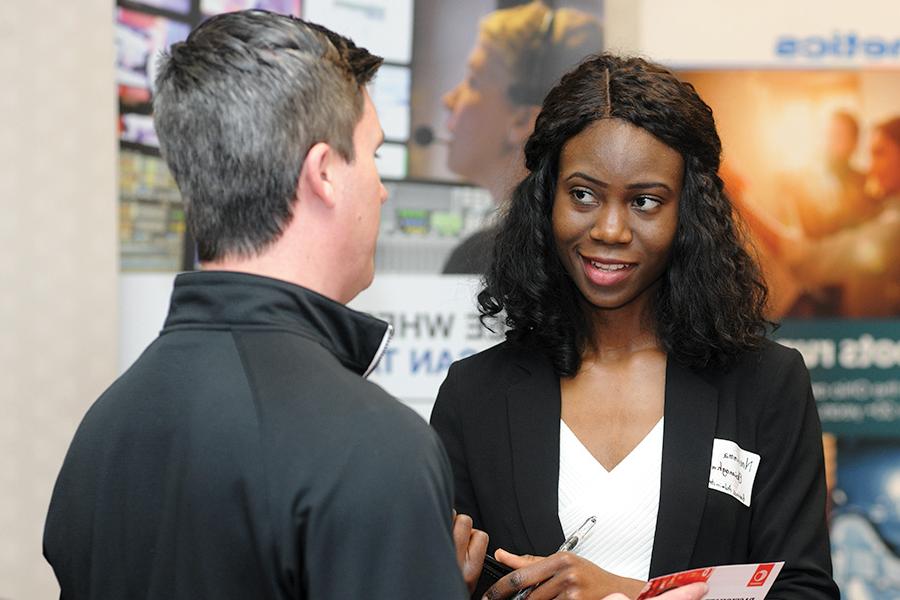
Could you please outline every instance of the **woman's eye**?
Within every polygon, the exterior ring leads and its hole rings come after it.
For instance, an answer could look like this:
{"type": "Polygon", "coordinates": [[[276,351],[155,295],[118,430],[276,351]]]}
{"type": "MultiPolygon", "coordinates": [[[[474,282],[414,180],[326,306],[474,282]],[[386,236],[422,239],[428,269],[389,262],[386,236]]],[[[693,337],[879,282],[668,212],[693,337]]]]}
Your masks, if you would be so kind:
{"type": "Polygon", "coordinates": [[[593,196],[590,191],[580,188],[574,188],[570,193],[572,197],[577,203],[582,204],[589,204],[593,202],[593,196]]]}
{"type": "Polygon", "coordinates": [[[653,210],[661,205],[661,201],[657,199],[651,197],[645,196],[641,196],[634,199],[633,202],[634,206],[639,210],[645,212],[653,210]]]}

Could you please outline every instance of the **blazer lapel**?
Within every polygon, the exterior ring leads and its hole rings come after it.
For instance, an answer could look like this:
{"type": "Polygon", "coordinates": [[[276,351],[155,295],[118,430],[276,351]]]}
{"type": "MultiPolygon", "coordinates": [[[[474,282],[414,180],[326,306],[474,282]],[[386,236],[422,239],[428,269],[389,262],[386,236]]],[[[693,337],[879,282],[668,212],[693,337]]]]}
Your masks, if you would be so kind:
{"type": "Polygon", "coordinates": [[[693,551],[705,505],[717,416],[717,390],[689,369],[670,360],[667,365],[665,389],[665,419],[661,475],[661,493],[649,575],[653,577],[687,569],[693,551]]]}
{"type": "Polygon", "coordinates": [[[563,534],[558,515],[559,440],[560,398],[559,381],[552,368],[542,357],[519,364],[529,373],[507,390],[507,407],[511,441],[513,482],[522,522],[531,547],[530,553],[539,556],[551,555],[563,541],[563,534]]]}

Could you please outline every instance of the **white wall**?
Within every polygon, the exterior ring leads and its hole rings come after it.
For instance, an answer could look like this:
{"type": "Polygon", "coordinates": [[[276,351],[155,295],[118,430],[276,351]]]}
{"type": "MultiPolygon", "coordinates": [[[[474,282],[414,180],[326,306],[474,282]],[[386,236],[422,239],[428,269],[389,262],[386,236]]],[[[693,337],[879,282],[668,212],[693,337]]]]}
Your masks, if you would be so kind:
{"type": "Polygon", "coordinates": [[[639,44],[640,23],[639,16],[642,0],[606,0],[604,6],[605,48],[611,51],[624,54],[633,54],[640,51],[639,44]]]}
{"type": "Polygon", "coordinates": [[[51,570],[41,556],[42,527],[53,483],[76,425],[89,404],[115,376],[117,320],[117,210],[115,181],[116,157],[113,21],[112,0],[80,0],[71,3],[52,0],[5,1],[0,2],[0,281],[4,288],[0,296],[0,599],[35,600],[59,597],[51,570]]]}

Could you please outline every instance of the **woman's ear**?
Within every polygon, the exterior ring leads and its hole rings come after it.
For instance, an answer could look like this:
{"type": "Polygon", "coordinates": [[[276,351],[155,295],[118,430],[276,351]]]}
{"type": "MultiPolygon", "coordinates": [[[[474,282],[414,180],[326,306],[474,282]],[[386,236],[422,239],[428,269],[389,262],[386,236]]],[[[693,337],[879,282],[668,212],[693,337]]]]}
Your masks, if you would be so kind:
{"type": "Polygon", "coordinates": [[[319,200],[329,207],[333,207],[336,202],[336,191],[335,187],[336,175],[336,161],[339,157],[336,151],[326,143],[320,142],[313,145],[307,153],[302,165],[297,188],[298,196],[319,200]]]}
{"type": "Polygon", "coordinates": [[[507,142],[512,146],[516,147],[524,145],[534,128],[535,121],[542,107],[535,105],[525,105],[514,107],[512,115],[512,123],[507,134],[507,142]]]}

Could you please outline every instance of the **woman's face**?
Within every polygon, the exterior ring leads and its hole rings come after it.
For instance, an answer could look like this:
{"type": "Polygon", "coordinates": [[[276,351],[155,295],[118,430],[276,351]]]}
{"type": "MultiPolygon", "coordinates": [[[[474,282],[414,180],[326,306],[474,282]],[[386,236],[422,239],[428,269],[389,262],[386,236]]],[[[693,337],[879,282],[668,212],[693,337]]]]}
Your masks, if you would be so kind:
{"type": "Polygon", "coordinates": [[[470,55],[466,78],[443,96],[444,105],[450,112],[446,126],[451,136],[448,149],[448,166],[450,170],[479,185],[490,187],[492,179],[502,175],[502,161],[508,160],[509,152],[513,149],[508,141],[510,126],[509,120],[514,107],[506,94],[512,82],[511,77],[504,64],[487,46],[478,41],[470,55]]]}
{"type": "Polygon", "coordinates": [[[620,119],[601,119],[567,141],[560,154],[558,179],[552,213],[552,226],[558,254],[570,276],[587,302],[600,309],[616,309],[628,307],[644,310],[666,268],[677,225],[678,207],[683,181],[683,160],[680,154],[645,130],[620,119]]]}

